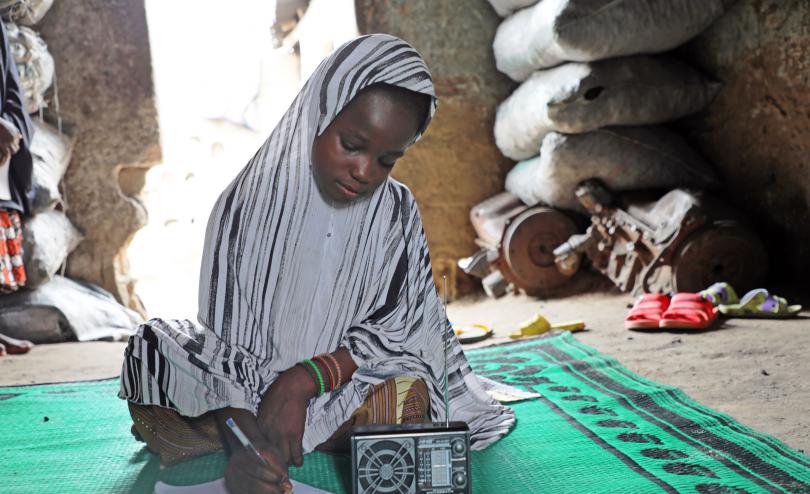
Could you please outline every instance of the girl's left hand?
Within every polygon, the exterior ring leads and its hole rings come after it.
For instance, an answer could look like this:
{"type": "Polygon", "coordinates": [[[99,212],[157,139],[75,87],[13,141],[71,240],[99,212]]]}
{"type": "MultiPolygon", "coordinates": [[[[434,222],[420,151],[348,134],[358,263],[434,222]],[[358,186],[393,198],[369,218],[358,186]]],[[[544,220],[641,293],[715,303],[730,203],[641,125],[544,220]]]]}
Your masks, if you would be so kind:
{"type": "Polygon", "coordinates": [[[303,462],[302,440],[308,401],[318,393],[313,380],[305,370],[299,366],[295,366],[282,373],[270,387],[263,398],[259,409],[258,422],[260,429],[269,442],[275,445],[282,454],[288,465],[302,466],[303,462]]]}

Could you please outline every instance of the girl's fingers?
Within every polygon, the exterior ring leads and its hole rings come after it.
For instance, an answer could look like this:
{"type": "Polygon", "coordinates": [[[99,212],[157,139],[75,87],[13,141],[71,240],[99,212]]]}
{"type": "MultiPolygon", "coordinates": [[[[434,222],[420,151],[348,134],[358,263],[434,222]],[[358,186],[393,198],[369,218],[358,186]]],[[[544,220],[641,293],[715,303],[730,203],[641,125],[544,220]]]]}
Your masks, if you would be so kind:
{"type": "Polygon", "coordinates": [[[288,465],[290,464],[290,454],[291,454],[290,450],[289,441],[285,440],[281,440],[279,445],[281,452],[281,456],[288,465]]]}
{"type": "Polygon", "coordinates": [[[278,450],[274,448],[260,447],[258,449],[264,460],[263,463],[259,458],[252,454],[253,458],[260,469],[271,472],[274,476],[271,481],[279,482],[287,478],[288,472],[287,464],[286,463],[278,450]]]}
{"type": "Polygon", "coordinates": [[[291,464],[299,467],[303,465],[303,455],[301,441],[297,440],[294,438],[290,440],[290,444],[291,464]]]}
{"type": "Polygon", "coordinates": [[[226,469],[225,476],[225,481],[228,492],[233,494],[244,493],[284,493],[283,481],[287,476],[281,477],[265,465],[251,453],[254,460],[240,453],[234,454],[226,469]]]}

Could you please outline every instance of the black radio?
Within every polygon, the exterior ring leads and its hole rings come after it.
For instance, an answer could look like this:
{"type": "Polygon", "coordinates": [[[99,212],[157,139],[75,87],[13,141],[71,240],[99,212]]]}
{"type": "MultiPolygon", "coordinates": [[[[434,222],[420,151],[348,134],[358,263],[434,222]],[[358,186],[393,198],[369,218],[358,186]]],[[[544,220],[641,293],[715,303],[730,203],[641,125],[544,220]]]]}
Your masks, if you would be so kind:
{"type": "Polygon", "coordinates": [[[467,424],[463,422],[365,426],[355,427],[351,433],[352,494],[378,494],[383,493],[406,494],[467,494],[471,493],[470,460],[470,436],[467,424]]]}

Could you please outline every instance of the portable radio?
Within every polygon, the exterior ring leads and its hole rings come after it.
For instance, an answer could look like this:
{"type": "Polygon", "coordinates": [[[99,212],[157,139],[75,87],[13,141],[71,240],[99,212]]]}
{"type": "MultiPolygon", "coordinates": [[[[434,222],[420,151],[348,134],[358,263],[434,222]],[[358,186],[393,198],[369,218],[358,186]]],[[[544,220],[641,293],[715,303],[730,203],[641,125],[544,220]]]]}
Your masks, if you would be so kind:
{"type": "Polygon", "coordinates": [[[470,461],[470,438],[468,426],[463,422],[362,426],[353,429],[351,435],[352,494],[373,494],[384,493],[407,494],[469,494],[471,490],[470,461]]]}

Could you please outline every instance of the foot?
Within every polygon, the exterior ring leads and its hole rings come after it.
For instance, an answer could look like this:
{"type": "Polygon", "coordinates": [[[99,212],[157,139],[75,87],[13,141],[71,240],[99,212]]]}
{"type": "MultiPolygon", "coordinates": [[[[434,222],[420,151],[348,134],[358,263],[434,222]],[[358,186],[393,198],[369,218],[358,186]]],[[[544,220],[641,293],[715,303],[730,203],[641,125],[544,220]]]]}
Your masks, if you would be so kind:
{"type": "Polygon", "coordinates": [[[0,347],[3,347],[0,351],[0,356],[7,354],[24,354],[30,351],[34,346],[33,342],[26,340],[21,340],[9,337],[0,333],[0,347]]]}
{"type": "Polygon", "coordinates": [[[144,441],[141,436],[137,430],[136,426],[133,424],[131,427],[131,433],[135,440],[139,442],[144,442],[144,441]]]}

